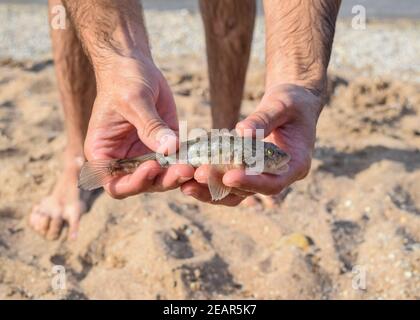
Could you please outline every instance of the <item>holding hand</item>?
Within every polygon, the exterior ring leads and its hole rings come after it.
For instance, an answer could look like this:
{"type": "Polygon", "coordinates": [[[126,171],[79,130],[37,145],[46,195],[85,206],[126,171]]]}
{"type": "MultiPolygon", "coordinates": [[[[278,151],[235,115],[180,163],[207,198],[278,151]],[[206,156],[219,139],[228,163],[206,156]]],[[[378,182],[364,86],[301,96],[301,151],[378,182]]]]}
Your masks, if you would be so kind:
{"type": "MultiPolygon", "coordinates": [[[[170,150],[176,150],[178,125],[175,103],[172,94],[166,81],[161,73],[150,59],[137,60],[130,58],[119,57],[115,63],[108,64],[106,68],[98,71],[98,95],[94,105],[85,144],[85,153],[88,160],[107,159],[122,159],[135,157],[152,152],[164,153],[170,150]]],[[[165,170],[155,161],[148,161],[138,167],[134,173],[113,180],[103,187],[111,196],[118,199],[144,192],[164,191],[176,188],[193,177],[194,172],[193,168],[187,165],[174,165],[165,170]]]]}
{"type": "MultiPolygon", "coordinates": [[[[263,129],[266,141],[272,142],[291,155],[291,159],[289,163],[289,171],[280,175],[263,174],[257,175],[246,175],[245,170],[236,169],[228,171],[223,178],[223,183],[227,186],[234,188],[233,194],[220,202],[220,204],[231,205],[237,205],[248,195],[259,193],[266,195],[275,195],[294,182],[304,178],[309,171],[315,139],[316,125],[321,109],[321,99],[305,88],[295,85],[283,84],[269,88],[256,111],[244,120],[236,125],[236,129],[239,135],[243,135],[246,129],[255,132],[256,129],[263,129]]],[[[195,171],[195,181],[191,181],[182,186],[183,192],[207,203],[211,199],[206,185],[208,178],[208,166],[202,166],[195,171]]]]}

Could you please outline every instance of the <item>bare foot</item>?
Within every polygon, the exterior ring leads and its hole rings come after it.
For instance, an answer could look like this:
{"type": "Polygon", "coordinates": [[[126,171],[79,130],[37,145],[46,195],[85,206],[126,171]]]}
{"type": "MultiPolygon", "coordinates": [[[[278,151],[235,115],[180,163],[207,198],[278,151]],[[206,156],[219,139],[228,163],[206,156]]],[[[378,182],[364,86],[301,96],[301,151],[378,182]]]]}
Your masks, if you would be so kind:
{"type": "Polygon", "coordinates": [[[92,193],[80,190],[77,186],[77,183],[83,159],[82,157],[73,157],[65,163],[64,169],[60,175],[54,188],[50,195],[40,201],[33,209],[30,215],[29,222],[30,226],[37,232],[48,240],[55,240],[59,237],[65,224],[69,225],[68,234],[68,238],[73,240],[77,238],[79,224],[81,216],[87,210],[88,202],[92,196],[92,193]]]}

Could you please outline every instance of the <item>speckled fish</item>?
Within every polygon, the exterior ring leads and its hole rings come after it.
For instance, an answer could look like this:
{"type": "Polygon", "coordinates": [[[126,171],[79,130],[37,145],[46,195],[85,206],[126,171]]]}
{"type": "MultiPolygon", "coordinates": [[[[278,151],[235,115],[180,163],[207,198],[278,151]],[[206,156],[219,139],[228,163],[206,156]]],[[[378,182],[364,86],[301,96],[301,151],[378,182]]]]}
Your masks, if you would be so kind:
{"type": "Polygon", "coordinates": [[[210,134],[204,139],[201,137],[181,143],[178,152],[167,156],[155,153],[151,153],[134,158],[122,159],[98,160],[87,162],[82,166],[79,182],[79,187],[86,190],[91,190],[99,188],[111,181],[114,178],[133,173],[142,163],[151,160],[156,160],[163,168],[175,163],[187,163],[196,168],[204,164],[210,164],[208,184],[211,195],[213,201],[221,200],[230,193],[231,188],[226,186],[222,183],[223,174],[229,170],[236,168],[250,169],[257,168],[260,164],[260,169],[256,170],[257,173],[280,174],[288,170],[289,155],[274,144],[269,142],[257,141],[255,139],[223,134],[212,136],[210,134]],[[184,160],[180,162],[179,159],[184,160]]]}

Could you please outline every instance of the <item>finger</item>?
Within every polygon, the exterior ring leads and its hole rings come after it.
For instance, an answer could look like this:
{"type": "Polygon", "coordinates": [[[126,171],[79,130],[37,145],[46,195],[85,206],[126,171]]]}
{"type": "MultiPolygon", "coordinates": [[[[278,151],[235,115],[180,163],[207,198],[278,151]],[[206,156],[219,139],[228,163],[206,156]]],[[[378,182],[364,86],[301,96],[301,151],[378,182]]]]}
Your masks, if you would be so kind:
{"type": "Polygon", "coordinates": [[[165,121],[162,120],[156,109],[156,103],[151,94],[140,94],[136,97],[129,99],[129,108],[123,112],[125,112],[124,116],[136,127],[139,138],[144,143],[151,149],[156,152],[163,153],[174,153],[177,149],[177,134],[173,131],[178,129],[176,128],[170,128],[165,121]]]}
{"type": "Polygon", "coordinates": [[[139,166],[134,173],[115,179],[103,187],[112,197],[117,199],[121,199],[144,192],[148,191],[152,187],[157,176],[165,170],[155,161],[147,161],[139,166]]]}
{"type": "Polygon", "coordinates": [[[68,237],[71,240],[76,240],[78,235],[79,226],[80,220],[80,214],[76,209],[75,207],[67,207],[66,209],[67,211],[66,216],[68,216],[68,222],[69,226],[68,237]]]}
{"type": "Polygon", "coordinates": [[[161,117],[164,122],[173,130],[177,132],[179,129],[179,124],[177,115],[177,111],[175,101],[168,83],[165,80],[161,82],[161,88],[157,104],[157,110],[161,117]],[[165,109],[160,112],[161,106],[165,109]]]}
{"type": "Polygon", "coordinates": [[[35,226],[35,230],[39,232],[42,236],[45,236],[48,230],[50,221],[50,217],[47,215],[43,214],[39,214],[35,226]]]}
{"type": "Polygon", "coordinates": [[[285,121],[285,112],[286,108],[284,104],[280,101],[269,101],[264,97],[260,104],[257,108],[255,112],[250,115],[245,119],[236,125],[236,129],[237,133],[241,136],[256,136],[256,130],[264,130],[264,137],[268,136],[272,131],[282,125],[285,121]]]}
{"type": "Polygon", "coordinates": [[[53,217],[50,222],[48,231],[46,235],[46,238],[49,240],[56,240],[59,236],[62,229],[63,223],[63,219],[60,217],[53,217]]]}
{"type": "Polygon", "coordinates": [[[171,190],[176,188],[187,181],[192,179],[194,175],[194,169],[191,165],[180,164],[178,165],[173,165],[171,166],[156,178],[154,185],[154,190],[162,192],[162,191],[171,190]]]}
{"type": "Polygon", "coordinates": [[[242,202],[246,198],[234,194],[230,194],[223,199],[216,201],[212,201],[210,193],[206,185],[202,185],[194,181],[190,181],[185,183],[185,184],[181,186],[181,191],[186,195],[191,196],[200,201],[213,204],[215,205],[236,206],[242,202]]]}
{"type": "MultiPolygon", "coordinates": [[[[209,169],[209,165],[203,165],[196,169],[194,176],[194,178],[198,183],[203,184],[208,184],[209,169]]],[[[254,194],[253,192],[249,192],[244,190],[241,190],[233,187],[231,193],[235,194],[239,196],[244,197],[250,196],[254,194]]]]}
{"type": "Polygon", "coordinates": [[[303,178],[308,170],[296,162],[291,161],[289,164],[289,171],[280,175],[263,174],[257,175],[247,175],[245,171],[236,169],[228,171],[223,178],[223,183],[228,186],[251,192],[260,193],[266,195],[275,195],[294,182],[303,178]]]}
{"type": "Polygon", "coordinates": [[[232,188],[231,193],[240,197],[245,198],[256,194],[254,193],[256,192],[248,191],[236,188],[232,188]]]}
{"type": "Polygon", "coordinates": [[[267,174],[255,175],[248,175],[242,170],[231,170],[224,176],[223,183],[229,186],[239,189],[251,192],[260,193],[265,195],[269,195],[276,194],[281,191],[284,187],[284,183],[283,179],[279,176],[271,175],[267,174]]]}
{"type": "Polygon", "coordinates": [[[201,165],[201,166],[197,168],[194,174],[194,179],[198,182],[202,184],[207,184],[208,180],[209,173],[209,169],[210,169],[209,165],[201,165]]]}
{"type": "Polygon", "coordinates": [[[29,225],[33,228],[35,229],[36,224],[37,224],[39,212],[40,207],[39,205],[35,205],[29,217],[29,225]]]}

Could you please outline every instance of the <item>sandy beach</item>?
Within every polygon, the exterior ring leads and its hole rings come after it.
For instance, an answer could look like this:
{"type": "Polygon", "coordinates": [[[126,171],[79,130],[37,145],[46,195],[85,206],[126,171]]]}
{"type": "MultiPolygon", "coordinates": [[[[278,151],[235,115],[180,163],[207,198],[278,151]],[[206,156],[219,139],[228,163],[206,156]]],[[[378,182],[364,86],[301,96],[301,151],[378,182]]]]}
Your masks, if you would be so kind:
{"type": "MultiPolygon", "coordinates": [[[[50,191],[59,172],[65,141],[62,112],[51,57],[45,8],[40,5],[2,5],[0,10],[0,157],[0,299],[295,299],[420,299],[420,38],[420,22],[413,20],[377,20],[369,22],[366,31],[353,30],[348,19],[339,20],[330,71],[329,100],[320,118],[312,170],[307,178],[284,191],[278,207],[269,210],[262,206],[227,208],[200,203],[185,196],[177,190],[162,194],[145,194],[124,200],[115,200],[101,192],[83,217],[78,241],[68,242],[64,234],[58,241],[49,242],[36,235],[28,226],[27,219],[32,206],[50,191]],[[67,277],[67,289],[56,291],[51,286],[53,265],[64,265],[67,277]],[[353,288],[359,270],[366,275],[366,287],[353,288]]],[[[209,129],[210,113],[202,28],[199,14],[183,10],[167,12],[148,10],[146,16],[154,55],[173,91],[181,120],[188,120],[188,126],[209,129]],[[175,38],[168,36],[175,27],[178,31],[175,38]]],[[[243,117],[255,108],[264,91],[264,34],[262,17],[259,16],[242,110],[243,117]]]]}

